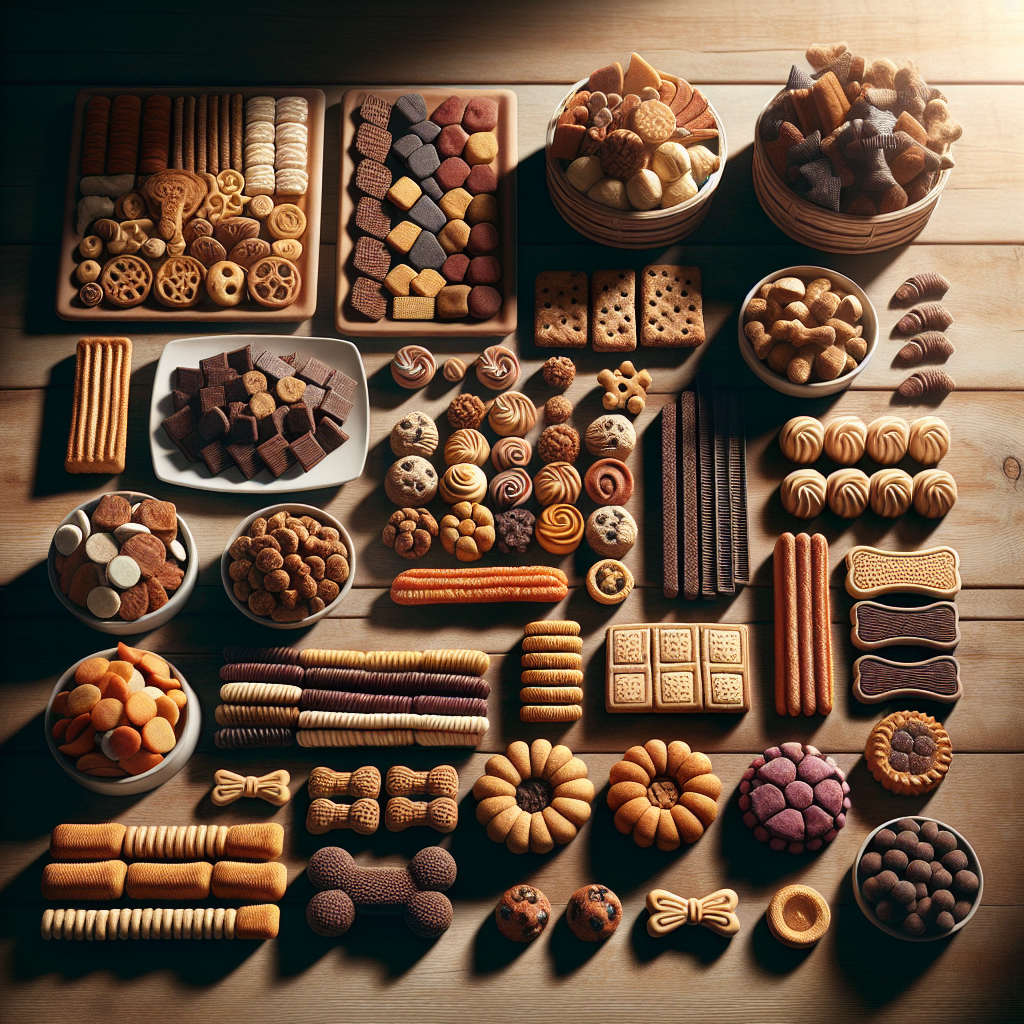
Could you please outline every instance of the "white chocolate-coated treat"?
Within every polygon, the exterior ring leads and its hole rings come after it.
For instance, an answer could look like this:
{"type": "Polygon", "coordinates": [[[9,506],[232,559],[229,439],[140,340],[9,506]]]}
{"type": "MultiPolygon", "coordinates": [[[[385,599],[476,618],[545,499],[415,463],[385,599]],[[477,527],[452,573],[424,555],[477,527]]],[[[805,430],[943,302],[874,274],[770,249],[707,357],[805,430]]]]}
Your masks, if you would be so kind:
{"type": "Polygon", "coordinates": [[[294,122],[285,122],[277,125],[274,140],[279,147],[290,144],[308,144],[308,128],[306,124],[294,122]]]}
{"type": "Polygon", "coordinates": [[[951,439],[949,427],[941,418],[934,416],[926,416],[913,421],[910,426],[908,447],[911,458],[923,465],[932,465],[940,461],[948,452],[951,439]]]}
{"type": "Polygon", "coordinates": [[[275,123],[279,125],[283,123],[290,122],[305,124],[308,120],[308,102],[304,97],[294,96],[285,96],[277,99],[275,105],[275,123]]]}
{"type": "Polygon", "coordinates": [[[253,121],[246,125],[243,141],[245,145],[257,144],[261,143],[266,144],[273,144],[275,141],[275,127],[271,121],[253,121]]]}
{"type": "Polygon", "coordinates": [[[792,472],[782,482],[780,493],[782,503],[787,512],[800,519],[812,519],[823,511],[826,501],[826,478],[815,469],[803,468],[792,472]]]}
{"type": "Polygon", "coordinates": [[[825,429],[824,438],[824,452],[831,459],[841,465],[850,466],[857,462],[864,454],[867,431],[866,426],[858,416],[839,416],[830,422],[825,429]]]}
{"type": "Polygon", "coordinates": [[[610,457],[624,461],[632,452],[636,445],[636,434],[633,425],[623,414],[605,414],[592,421],[586,430],[585,439],[586,446],[591,455],[599,458],[610,457]]]}
{"type": "MultiPolygon", "coordinates": [[[[110,587],[100,586],[92,589],[87,596],[87,606],[89,611],[99,619],[109,619],[118,613],[121,603],[118,593],[110,587]]],[[[159,691],[161,696],[163,691],[159,691]]]]}
{"type": "Polygon", "coordinates": [[[82,509],[78,509],[73,515],[70,521],[80,529],[83,539],[87,539],[91,534],[91,522],[89,518],[82,509]]]}
{"type": "Polygon", "coordinates": [[[187,554],[183,545],[178,539],[174,539],[166,546],[170,555],[180,562],[185,561],[187,554]]]}
{"type": "Polygon", "coordinates": [[[834,471],[826,480],[826,498],[830,509],[838,516],[849,519],[856,518],[864,512],[868,505],[870,488],[869,479],[864,472],[856,468],[847,468],[834,471]]]}
{"type": "Polygon", "coordinates": [[[909,429],[905,420],[896,416],[881,416],[868,425],[865,446],[868,456],[881,466],[894,466],[904,457],[907,451],[909,436],[909,429]]]}
{"type": "Polygon", "coordinates": [[[910,508],[913,492],[913,482],[908,473],[896,468],[888,468],[877,471],[870,477],[869,498],[872,511],[885,518],[896,518],[906,513],[910,508]]]}
{"type": "Polygon", "coordinates": [[[436,424],[432,418],[420,411],[413,411],[406,414],[396,423],[391,432],[390,441],[392,452],[399,458],[410,454],[428,458],[436,450],[439,440],[436,424]]]}
{"type": "Polygon", "coordinates": [[[579,497],[582,485],[580,475],[573,465],[565,462],[553,462],[547,464],[538,471],[534,478],[533,485],[537,500],[543,506],[562,504],[574,504],[579,497]]]}
{"type": "Polygon", "coordinates": [[[123,544],[132,536],[144,533],[150,533],[149,528],[142,524],[129,522],[118,527],[114,531],[114,536],[119,543],[123,544]]]}
{"type": "Polygon", "coordinates": [[[274,122],[276,107],[274,97],[268,96],[252,96],[245,102],[245,118],[246,124],[256,121],[274,122]]]}
{"type": "Polygon", "coordinates": [[[303,169],[285,168],[275,172],[275,185],[278,195],[299,196],[305,194],[308,188],[308,172],[303,169]]]}
{"type": "Polygon", "coordinates": [[[529,441],[519,437],[506,437],[496,442],[491,451],[491,462],[495,469],[500,471],[518,466],[524,468],[528,466],[532,458],[532,447],[529,441]]]}
{"type": "Polygon", "coordinates": [[[479,503],[487,493],[487,478],[479,466],[469,463],[462,463],[449,467],[440,481],[439,492],[442,500],[451,505],[464,501],[479,503]]]}
{"type": "Polygon", "coordinates": [[[444,450],[445,462],[450,466],[462,463],[470,463],[477,466],[484,466],[491,453],[491,448],[485,436],[478,430],[471,428],[460,428],[451,435],[445,445],[444,450]]]}
{"type": "Polygon", "coordinates": [[[138,583],[141,576],[141,570],[135,560],[126,555],[117,555],[106,565],[106,578],[110,586],[122,590],[128,589],[138,583]]]}
{"type": "Polygon", "coordinates": [[[948,472],[938,469],[927,469],[916,475],[913,480],[913,504],[916,511],[926,518],[939,518],[946,515],[955,503],[958,495],[956,482],[948,472]]]}
{"type": "Polygon", "coordinates": [[[489,425],[500,436],[525,436],[536,424],[537,410],[532,400],[520,392],[512,391],[500,395],[495,399],[488,416],[489,425]]]}
{"type": "Polygon", "coordinates": [[[82,540],[82,534],[78,526],[71,524],[66,524],[58,528],[54,536],[54,544],[56,549],[61,555],[68,556],[78,547],[82,540]]]}
{"type": "Polygon", "coordinates": [[[816,461],[822,454],[825,430],[821,422],[813,417],[801,415],[791,419],[784,424],[779,435],[779,444],[783,454],[789,461],[799,464],[808,465],[816,461]]]}

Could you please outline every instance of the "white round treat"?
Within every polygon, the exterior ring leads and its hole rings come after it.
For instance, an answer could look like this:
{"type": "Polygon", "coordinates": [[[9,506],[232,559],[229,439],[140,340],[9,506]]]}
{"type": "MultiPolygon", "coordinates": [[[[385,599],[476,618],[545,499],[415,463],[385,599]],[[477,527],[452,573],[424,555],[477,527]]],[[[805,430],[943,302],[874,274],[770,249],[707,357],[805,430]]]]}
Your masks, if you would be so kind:
{"type": "Polygon", "coordinates": [[[292,169],[305,170],[307,163],[307,146],[303,143],[283,143],[279,141],[276,145],[275,162],[275,170],[292,169]]]}
{"type": "Polygon", "coordinates": [[[148,695],[154,699],[164,695],[163,691],[159,687],[147,685],[143,687],[142,692],[148,695]]]}
{"type": "Polygon", "coordinates": [[[271,121],[253,121],[246,125],[244,135],[244,144],[247,145],[257,143],[275,143],[275,127],[271,121]]]}
{"type": "Polygon", "coordinates": [[[132,677],[128,681],[128,687],[131,693],[139,692],[145,688],[145,680],[141,673],[136,669],[133,669],[132,677]]]}
{"type": "Polygon", "coordinates": [[[120,548],[112,534],[106,533],[98,533],[90,536],[86,542],[85,552],[90,561],[101,565],[105,565],[118,555],[120,548]]]}
{"type": "Polygon", "coordinates": [[[252,96],[245,102],[245,120],[247,124],[256,121],[273,122],[275,115],[275,99],[271,96],[252,96]]]}
{"type": "Polygon", "coordinates": [[[275,120],[276,124],[291,122],[306,124],[308,118],[308,102],[304,97],[294,96],[277,97],[275,108],[275,120]]]}
{"type": "Polygon", "coordinates": [[[187,558],[187,553],[181,541],[176,538],[167,545],[168,552],[179,562],[184,562],[187,558]]]}
{"type": "Polygon", "coordinates": [[[113,588],[100,586],[92,589],[87,596],[87,606],[89,611],[98,618],[105,619],[111,618],[118,613],[121,603],[118,593],[113,588]]]}
{"type": "Polygon", "coordinates": [[[106,570],[106,578],[108,583],[115,588],[123,590],[133,586],[138,583],[141,576],[140,566],[129,556],[118,554],[107,563],[106,570]]]}
{"type": "Polygon", "coordinates": [[[114,730],[108,730],[108,731],[98,735],[100,749],[103,754],[109,759],[115,762],[119,760],[113,751],[110,745],[110,740],[114,730]]]}
{"type": "Polygon", "coordinates": [[[116,540],[122,544],[130,537],[134,535],[151,532],[148,527],[142,524],[129,522],[120,526],[115,529],[113,534],[116,540]]]}
{"type": "Polygon", "coordinates": [[[67,556],[73,553],[82,541],[82,532],[76,525],[67,524],[58,528],[54,536],[54,544],[58,552],[62,555],[67,556]]]}
{"type": "Polygon", "coordinates": [[[75,525],[77,525],[81,532],[83,538],[86,539],[91,535],[91,522],[89,518],[82,509],[78,509],[72,516],[70,522],[75,525]]]}

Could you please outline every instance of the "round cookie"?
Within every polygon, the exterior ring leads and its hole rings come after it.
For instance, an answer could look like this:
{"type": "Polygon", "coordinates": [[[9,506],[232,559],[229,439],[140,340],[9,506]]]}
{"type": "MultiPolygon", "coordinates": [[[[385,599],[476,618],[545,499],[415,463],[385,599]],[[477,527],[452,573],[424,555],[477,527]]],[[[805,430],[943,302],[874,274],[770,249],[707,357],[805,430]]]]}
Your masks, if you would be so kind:
{"type": "Polygon", "coordinates": [[[632,497],[634,486],[633,475],[626,464],[617,459],[606,458],[595,461],[587,471],[583,481],[588,495],[596,502],[609,504],[622,505],[632,497]]]}
{"type": "Polygon", "coordinates": [[[595,510],[588,519],[586,529],[586,539],[596,554],[611,558],[619,558],[625,555],[635,544],[637,536],[636,522],[626,509],[618,505],[606,505],[595,510]]]}
{"type": "Polygon", "coordinates": [[[545,361],[541,369],[543,382],[549,386],[564,389],[569,387],[575,378],[576,370],[574,362],[568,356],[552,356],[545,361]]]}
{"type": "Polygon", "coordinates": [[[613,605],[623,602],[629,595],[635,583],[631,571],[620,561],[608,558],[597,562],[589,570],[586,579],[587,591],[594,600],[604,605],[613,605]]]}
{"type": "Polygon", "coordinates": [[[894,466],[906,455],[909,441],[909,427],[905,420],[896,416],[882,416],[873,421],[867,428],[865,449],[869,457],[882,466],[894,466]]]}
{"type": "Polygon", "coordinates": [[[909,455],[916,461],[924,465],[931,465],[940,461],[948,452],[951,439],[949,427],[940,417],[926,416],[913,421],[910,425],[908,443],[909,455]]]}
{"type": "Polygon", "coordinates": [[[933,717],[916,711],[894,712],[880,721],[870,733],[865,749],[865,761],[874,778],[885,788],[900,795],[916,795],[930,791],[942,782],[951,764],[953,752],[948,733],[933,717]]]}
{"type": "Polygon", "coordinates": [[[566,912],[566,920],[570,929],[579,939],[589,942],[599,942],[607,940],[618,928],[622,918],[622,907],[619,898],[607,887],[595,883],[579,888],[569,899],[566,912]]]}
{"type": "Polygon", "coordinates": [[[784,424],[779,435],[779,444],[783,454],[789,461],[799,464],[811,464],[821,456],[824,439],[824,428],[820,421],[813,417],[801,415],[791,419],[784,424]]]}
{"type": "Polygon", "coordinates": [[[514,942],[527,943],[534,941],[545,929],[551,917],[551,905],[548,899],[540,890],[528,885],[515,885],[504,892],[496,908],[495,917],[498,928],[502,935],[514,942]]]}
{"type": "Polygon", "coordinates": [[[385,478],[385,490],[389,500],[400,507],[420,507],[429,503],[437,493],[438,485],[437,473],[432,465],[422,457],[411,455],[400,459],[391,466],[385,478]]]}
{"type": "Polygon", "coordinates": [[[826,479],[821,473],[809,468],[802,468],[792,472],[783,480],[780,491],[780,496],[783,506],[788,513],[800,519],[812,519],[819,515],[825,507],[826,499],[826,479]]]}
{"type": "Polygon", "coordinates": [[[401,348],[396,353],[391,364],[391,372],[395,382],[405,389],[412,390],[421,388],[429,384],[436,372],[436,361],[430,351],[419,345],[409,345],[401,348]]]}
{"type": "Polygon", "coordinates": [[[831,915],[827,901],[813,888],[800,884],[792,884],[778,890],[768,907],[766,918],[769,930],[778,941],[794,948],[806,948],[816,944],[829,928],[831,915]]]}
{"type": "Polygon", "coordinates": [[[579,455],[580,447],[580,440],[578,432],[573,428],[565,424],[558,424],[545,428],[538,441],[537,450],[540,457],[544,462],[563,462],[571,464],[575,462],[579,455]]]}
{"type": "Polygon", "coordinates": [[[527,468],[532,458],[532,447],[530,442],[520,437],[506,437],[497,441],[491,450],[491,461],[495,469],[499,471],[516,467],[527,468]]]}
{"type": "Polygon", "coordinates": [[[913,504],[916,511],[923,516],[931,519],[943,517],[948,513],[957,500],[958,492],[955,480],[948,472],[937,468],[924,470],[913,478],[913,504]]]}
{"type": "Polygon", "coordinates": [[[473,503],[482,501],[487,492],[487,478],[480,467],[472,463],[460,463],[449,467],[445,472],[439,484],[439,492],[443,500],[450,505],[465,501],[473,503]]]}
{"type": "Polygon", "coordinates": [[[825,454],[836,463],[845,466],[852,466],[864,455],[867,433],[867,427],[859,417],[851,415],[838,417],[830,422],[825,430],[823,444],[825,454]]]}
{"type": "Polygon", "coordinates": [[[533,485],[537,500],[543,506],[558,504],[574,504],[580,495],[581,483],[578,471],[567,462],[552,462],[541,468],[534,477],[533,485]]]}
{"type": "Polygon", "coordinates": [[[624,461],[632,452],[636,445],[636,434],[633,425],[623,414],[607,414],[597,418],[588,426],[585,436],[586,447],[592,456],[614,458],[624,461]]]}
{"type": "Polygon", "coordinates": [[[869,479],[863,471],[854,467],[837,470],[830,474],[826,482],[826,497],[830,510],[842,518],[855,518],[863,513],[868,506],[870,487],[869,479]]]}
{"type": "Polygon", "coordinates": [[[444,449],[445,462],[449,465],[455,465],[461,463],[469,463],[479,466],[484,466],[491,453],[491,448],[485,436],[478,430],[471,428],[461,428],[453,433],[446,442],[444,449]]]}
{"type": "Polygon", "coordinates": [[[897,468],[887,468],[876,471],[869,479],[869,499],[872,510],[878,515],[885,518],[896,518],[906,513],[910,509],[914,484],[909,474],[897,468]]]}
{"type": "Polygon", "coordinates": [[[405,414],[392,428],[390,439],[391,449],[397,458],[412,455],[428,458],[436,450],[439,440],[437,427],[433,419],[423,412],[415,411],[405,414]]]}

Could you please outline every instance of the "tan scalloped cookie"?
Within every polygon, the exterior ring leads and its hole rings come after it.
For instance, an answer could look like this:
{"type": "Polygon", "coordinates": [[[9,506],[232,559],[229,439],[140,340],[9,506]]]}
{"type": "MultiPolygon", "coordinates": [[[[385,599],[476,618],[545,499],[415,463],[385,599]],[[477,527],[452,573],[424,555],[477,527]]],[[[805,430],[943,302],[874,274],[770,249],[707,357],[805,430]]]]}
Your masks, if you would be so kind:
{"type": "Polygon", "coordinates": [[[865,760],[874,778],[885,788],[895,793],[906,796],[929,792],[942,782],[951,764],[953,751],[948,733],[933,717],[914,711],[894,713],[881,720],[870,733],[865,749],[865,760]]]}

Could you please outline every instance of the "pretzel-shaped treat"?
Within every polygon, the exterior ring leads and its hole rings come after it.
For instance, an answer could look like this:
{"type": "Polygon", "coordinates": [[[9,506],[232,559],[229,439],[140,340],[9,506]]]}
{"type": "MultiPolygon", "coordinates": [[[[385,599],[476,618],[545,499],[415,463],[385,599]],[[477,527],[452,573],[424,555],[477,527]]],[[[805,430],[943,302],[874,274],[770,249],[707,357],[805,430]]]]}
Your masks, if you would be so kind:
{"type": "Polygon", "coordinates": [[[364,766],[352,772],[342,772],[323,767],[315,767],[310,774],[307,784],[308,793],[311,799],[335,796],[353,796],[359,798],[377,799],[381,789],[381,779],[379,770],[373,766],[364,766]]]}

